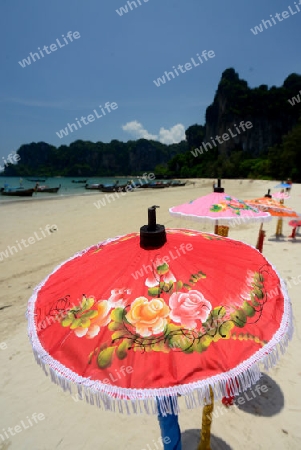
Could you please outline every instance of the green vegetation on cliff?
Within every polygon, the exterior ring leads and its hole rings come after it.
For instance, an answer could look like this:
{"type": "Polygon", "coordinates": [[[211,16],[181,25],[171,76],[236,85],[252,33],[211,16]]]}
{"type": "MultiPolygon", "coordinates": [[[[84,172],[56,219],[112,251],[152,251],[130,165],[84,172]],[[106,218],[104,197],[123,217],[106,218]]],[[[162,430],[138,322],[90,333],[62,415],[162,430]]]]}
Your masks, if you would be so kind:
{"type": "Polygon", "coordinates": [[[185,140],[177,144],[167,145],[154,141],[150,141],[143,139],[135,141],[129,141],[125,143],[113,139],[110,143],[104,143],[100,142],[94,143],[87,141],[78,140],[68,145],[63,145],[58,148],[43,142],[22,145],[17,152],[20,157],[20,159],[17,165],[8,164],[5,168],[4,174],[7,176],[29,176],[36,175],[49,177],[58,175],[65,176],[85,176],[93,176],[138,175],[146,171],[153,171],[155,166],[159,164],[165,164],[173,157],[179,153],[187,150],[187,144],[185,140]]]}

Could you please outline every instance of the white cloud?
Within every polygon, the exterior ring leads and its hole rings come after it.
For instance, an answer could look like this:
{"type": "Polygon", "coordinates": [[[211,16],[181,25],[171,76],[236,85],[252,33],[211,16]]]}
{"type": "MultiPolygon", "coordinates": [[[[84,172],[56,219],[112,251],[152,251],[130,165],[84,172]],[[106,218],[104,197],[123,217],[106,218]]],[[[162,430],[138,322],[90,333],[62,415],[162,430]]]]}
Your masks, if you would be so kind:
{"type": "Polygon", "coordinates": [[[169,130],[162,127],[160,128],[159,135],[159,141],[165,144],[171,144],[180,142],[186,138],[185,135],[185,129],[183,125],[181,124],[177,124],[169,129],[169,130]]]}
{"type": "Polygon", "coordinates": [[[157,136],[155,135],[151,135],[148,131],[143,128],[142,124],[136,121],[132,121],[123,126],[122,127],[123,130],[128,132],[137,138],[141,138],[148,139],[157,140],[157,136]]]}
{"type": "Polygon", "coordinates": [[[181,124],[177,124],[169,129],[170,130],[161,127],[158,135],[153,135],[149,133],[146,129],[144,129],[142,124],[137,121],[133,121],[126,124],[122,126],[123,130],[129,133],[138,139],[144,138],[145,139],[156,140],[162,143],[166,144],[170,144],[177,143],[185,139],[185,127],[181,124]]]}

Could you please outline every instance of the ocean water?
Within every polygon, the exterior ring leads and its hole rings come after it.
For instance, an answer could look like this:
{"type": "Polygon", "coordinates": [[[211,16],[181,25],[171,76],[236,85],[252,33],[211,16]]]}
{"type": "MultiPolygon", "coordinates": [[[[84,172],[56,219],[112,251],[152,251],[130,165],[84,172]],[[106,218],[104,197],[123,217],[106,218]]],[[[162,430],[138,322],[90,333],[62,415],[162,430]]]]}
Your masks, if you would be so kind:
{"type": "MultiPolygon", "coordinates": [[[[45,182],[39,182],[40,186],[45,185],[49,187],[57,187],[61,184],[61,187],[57,193],[33,193],[33,197],[13,197],[0,195],[0,203],[3,203],[17,201],[30,201],[35,199],[44,200],[42,199],[81,195],[90,195],[98,191],[85,189],[85,183],[72,183],[72,180],[80,180],[87,179],[88,184],[100,183],[101,184],[113,184],[118,180],[120,185],[132,180],[138,185],[139,184],[137,176],[127,177],[93,177],[89,178],[81,177],[57,177],[47,178],[45,182]]],[[[23,186],[25,189],[34,188],[36,183],[28,180],[40,178],[46,179],[42,177],[34,176],[26,178],[14,177],[6,177],[0,176],[0,187],[2,187],[6,184],[10,187],[18,187],[23,186]]],[[[143,178],[140,183],[144,182],[143,178]]]]}

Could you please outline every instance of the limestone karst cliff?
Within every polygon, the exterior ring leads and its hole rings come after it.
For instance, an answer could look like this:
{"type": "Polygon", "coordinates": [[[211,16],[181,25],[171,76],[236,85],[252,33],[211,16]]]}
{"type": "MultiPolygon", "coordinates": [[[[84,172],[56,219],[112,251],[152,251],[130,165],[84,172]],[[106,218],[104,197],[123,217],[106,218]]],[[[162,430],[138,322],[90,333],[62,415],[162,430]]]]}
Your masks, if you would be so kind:
{"type": "Polygon", "coordinates": [[[293,105],[288,101],[298,94],[301,88],[301,76],[293,73],[286,79],[281,87],[273,86],[269,89],[265,84],[251,90],[246,81],[241,80],[233,68],[224,71],[218,86],[213,102],[206,110],[206,127],[205,138],[206,142],[211,142],[217,135],[221,136],[226,133],[230,134],[230,139],[226,140],[221,139],[218,147],[220,153],[228,154],[234,149],[240,149],[247,150],[255,156],[272,146],[280,143],[283,136],[295,126],[301,113],[301,102],[293,105]],[[244,131],[238,126],[241,121],[253,123],[251,129],[244,131]]]}

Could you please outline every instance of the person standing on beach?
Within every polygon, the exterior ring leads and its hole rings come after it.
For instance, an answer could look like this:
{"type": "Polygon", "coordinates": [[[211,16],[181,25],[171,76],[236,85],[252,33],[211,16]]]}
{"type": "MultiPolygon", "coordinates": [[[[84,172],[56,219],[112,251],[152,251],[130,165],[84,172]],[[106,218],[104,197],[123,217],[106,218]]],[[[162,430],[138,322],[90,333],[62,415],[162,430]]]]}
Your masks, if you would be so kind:
{"type": "Polygon", "coordinates": [[[292,186],[292,181],[289,177],[287,180],[287,184],[291,185],[290,186],[289,188],[286,188],[286,192],[289,193],[290,193],[292,186]]]}
{"type": "Polygon", "coordinates": [[[158,419],[160,427],[161,433],[162,442],[164,443],[164,450],[182,450],[181,439],[181,433],[178,421],[178,416],[172,404],[172,411],[169,413],[163,414],[161,409],[159,400],[157,398],[158,415],[158,419]],[[166,438],[166,437],[168,437],[168,443],[166,438]]]}

